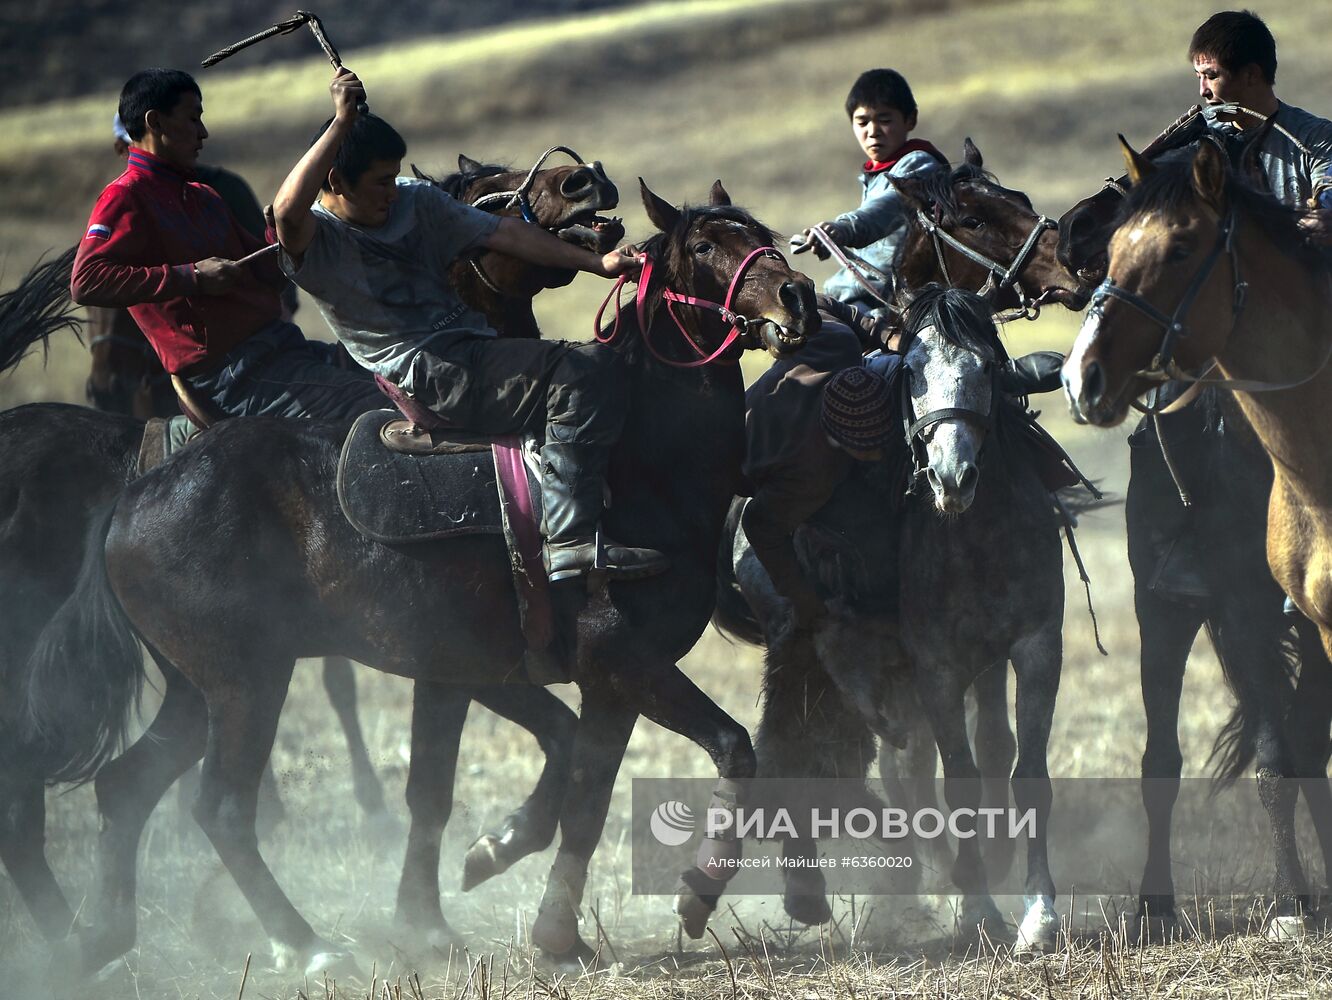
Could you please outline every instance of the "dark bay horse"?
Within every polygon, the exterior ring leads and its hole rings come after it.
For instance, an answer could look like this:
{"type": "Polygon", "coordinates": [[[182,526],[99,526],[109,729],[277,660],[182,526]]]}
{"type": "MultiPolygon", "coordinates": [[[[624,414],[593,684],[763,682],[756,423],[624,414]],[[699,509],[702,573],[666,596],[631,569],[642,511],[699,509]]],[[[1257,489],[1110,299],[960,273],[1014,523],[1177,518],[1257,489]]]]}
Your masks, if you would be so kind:
{"type": "MultiPolygon", "coordinates": [[[[0,756],[0,856],[45,938],[55,941],[69,933],[74,917],[45,859],[43,784],[64,780],[56,761],[41,742],[23,737],[19,724],[30,654],[42,629],[73,591],[94,513],[109,504],[137,475],[145,424],[141,419],[59,404],[35,404],[0,413],[0,603],[8,609],[0,624],[0,756]]],[[[469,888],[553,839],[573,735],[574,715],[542,689],[495,687],[474,692],[478,700],[496,713],[533,731],[549,761],[534,794],[493,833],[483,836],[469,853],[464,883],[469,888]]],[[[597,164],[538,170],[530,193],[539,223],[594,250],[609,251],[624,234],[621,224],[596,214],[617,204],[618,193],[597,164]]],[[[489,253],[476,260],[459,262],[455,274],[460,290],[507,335],[533,336],[532,297],[543,287],[567,284],[572,274],[528,267],[515,259],[489,253]]],[[[67,296],[73,251],[39,268],[0,302],[0,370],[15,365],[27,350],[57,330],[75,323],[67,296]]],[[[440,182],[455,196],[470,201],[516,188],[526,174],[460,158],[460,172],[440,182]]],[[[164,739],[185,728],[192,708],[203,726],[203,707],[167,663],[161,665],[180,718],[168,714],[150,732],[149,739],[164,739]]],[[[99,783],[99,799],[114,808],[134,802],[111,781],[99,783]]],[[[90,951],[115,953],[121,942],[134,940],[133,920],[111,924],[117,942],[90,951]]],[[[334,667],[333,681],[351,681],[350,668],[334,667]]],[[[330,699],[341,706],[355,690],[344,687],[330,699]]],[[[104,892],[133,891],[109,885],[104,892]]],[[[66,721],[76,727],[84,715],[66,721]]]]}
{"type": "MultiPolygon", "coordinates": [[[[1130,438],[1131,468],[1126,507],[1129,560],[1135,583],[1134,601],[1141,637],[1141,682],[1148,731],[1141,772],[1150,835],[1139,908],[1142,918],[1169,926],[1176,922],[1171,863],[1172,814],[1184,765],[1178,737],[1178,718],[1188,654],[1199,630],[1205,628],[1236,702],[1232,715],[1218,736],[1213,756],[1217,781],[1231,784],[1251,763],[1258,774],[1299,778],[1327,861],[1332,855],[1332,804],[1323,775],[1332,694],[1326,690],[1332,668],[1311,623],[1300,614],[1293,620],[1282,613],[1284,595],[1267,568],[1267,512],[1272,483],[1271,464],[1232,395],[1207,387],[1191,406],[1141,419],[1130,438]],[[1198,541],[1191,554],[1206,596],[1187,600],[1155,585],[1177,540],[1187,532],[1198,541]]],[[[1075,206],[1061,218],[1060,258],[1073,272],[1104,278],[1110,239],[1122,218],[1124,193],[1134,182],[1128,174],[1075,206]]],[[[1309,906],[1294,889],[1307,883],[1294,850],[1294,810],[1286,810],[1279,797],[1266,797],[1273,836],[1278,904],[1274,933],[1285,933],[1298,906],[1309,906]]],[[[1197,126],[1156,141],[1136,157],[1142,164],[1176,148],[1187,163],[1201,132],[1197,126]]],[[[1232,151],[1241,172],[1253,177],[1251,157],[1267,133],[1260,128],[1246,146],[1232,151]]],[[[1179,398],[1185,386],[1164,386],[1156,400],[1163,407],[1179,398]]]]}
{"type": "MultiPolygon", "coordinates": [[[[439,843],[450,802],[439,793],[452,776],[468,690],[515,677],[523,649],[507,552],[495,536],[470,536],[406,547],[372,543],[355,532],[340,512],[333,479],[344,429],[315,423],[253,419],[221,423],[168,463],[132,483],[97,530],[75,594],[52,622],[36,655],[29,702],[36,728],[62,749],[65,767],[87,774],[117,741],[143,671],[134,636],[177,667],[189,690],[170,689],[157,723],[179,726],[182,698],[205,701],[209,726],[141,742],[97,775],[135,799],[104,817],[104,885],[86,969],[108,960],[107,942],[124,943],[109,927],[133,918],[133,865],[142,819],[177,773],[204,754],[203,780],[194,813],[263,924],[280,962],[319,967],[333,951],[290,904],[261,857],[254,834],[256,789],[296,657],[338,654],[416,680],[409,799],[413,822],[398,900],[399,918],[420,929],[445,928],[438,893],[439,843]],[[103,706],[95,725],[62,732],[69,704],[103,706]],[[71,679],[57,654],[62,642],[87,654],[87,668],[71,679]]],[[[657,268],[646,288],[647,329],[640,329],[633,306],[621,309],[615,345],[630,387],[631,409],[622,440],[611,453],[608,533],[667,553],[672,569],[652,579],[611,584],[577,613],[575,677],[584,698],[560,823],[564,835],[531,938],[557,957],[591,955],[576,926],[583,885],[627,740],[639,714],[686,736],[709,752],[728,791],[754,774],[749,735],[682,674],[675,663],[699,638],[712,614],[716,552],[728,503],[736,488],[743,441],[743,385],[735,359],[742,348],[793,349],[818,326],[812,284],[772,251],[772,233],[730,202],[718,183],[710,207],[677,210],[643,188],[648,217],[663,231],[645,245],[657,268]],[[716,302],[734,285],[733,309],[750,319],[733,327],[708,311],[687,309],[685,338],[660,299],[667,289],[716,302]],[[700,365],[695,349],[726,354],[721,363],[700,365]]],[[[699,873],[686,875],[677,906],[696,918],[712,909],[699,873]]]]}
{"type": "MultiPolygon", "coordinates": [[[[1109,249],[1109,275],[1097,293],[1063,373],[1074,414],[1103,427],[1122,422],[1134,398],[1170,377],[1191,382],[1215,360],[1214,383],[1232,391],[1255,443],[1270,456],[1268,481],[1253,444],[1238,443],[1244,455],[1220,474],[1239,518],[1199,518],[1198,528],[1217,531],[1208,543],[1242,550],[1233,563],[1223,554],[1205,572],[1226,574],[1215,582],[1238,605],[1229,612],[1223,600],[1204,610],[1214,638],[1236,631],[1239,641],[1227,673],[1238,699],[1233,773],[1257,756],[1257,787],[1272,824],[1276,858],[1276,916],[1268,931],[1277,936],[1298,931],[1298,913],[1308,905],[1308,887],[1296,851],[1293,822],[1297,794],[1302,788],[1318,831],[1325,867],[1332,858],[1332,811],[1325,772],[1332,707],[1332,674],[1328,663],[1327,533],[1308,512],[1325,509],[1332,496],[1327,489],[1326,410],[1328,339],[1325,324],[1331,282],[1325,257],[1304,245],[1292,212],[1245,182],[1216,145],[1204,141],[1182,161],[1156,166],[1125,147],[1133,185],[1109,249]],[[1270,650],[1288,632],[1275,617],[1284,590],[1322,633],[1322,654],[1306,622],[1299,625],[1300,678],[1293,693],[1286,678],[1288,665],[1270,650]],[[1265,548],[1275,587],[1257,556],[1263,543],[1255,514],[1270,480],[1265,548]]],[[[1195,614],[1175,635],[1177,668],[1159,663],[1164,739],[1171,744],[1183,659],[1202,614],[1195,614]]],[[[1152,831],[1167,847],[1170,797],[1152,831]]],[[[1178,786],[1178,749],[1165,761],[1166,779],[1178,786]]],[[[1148,683],[1148,632],[1144,626],[1144,692],[1148,683]]],[[[1223,457],[1214,435],[1206,453],[1223,457]]]]}

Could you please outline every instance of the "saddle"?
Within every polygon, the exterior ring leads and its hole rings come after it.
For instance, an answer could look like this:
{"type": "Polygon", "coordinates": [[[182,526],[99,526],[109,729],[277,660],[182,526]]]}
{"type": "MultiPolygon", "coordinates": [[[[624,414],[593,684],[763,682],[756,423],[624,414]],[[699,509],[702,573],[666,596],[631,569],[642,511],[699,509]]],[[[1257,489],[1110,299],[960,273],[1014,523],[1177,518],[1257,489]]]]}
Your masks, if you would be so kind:
{"type": "Polygon", "coordinates": [[[464,535],[500,535],[506,542],[527,650],[524,661],[529,678],[538,684],[569,681],[569,668],[555,648],[555,620],[542,555],[540,478],[535,439],[509,435],[496,438],[416,423],[387,409],[361,414],[348,434],[338,462],[336,488],[343,515],[360,534],[375,541],[396,546],[421,544],[464,535]]]}

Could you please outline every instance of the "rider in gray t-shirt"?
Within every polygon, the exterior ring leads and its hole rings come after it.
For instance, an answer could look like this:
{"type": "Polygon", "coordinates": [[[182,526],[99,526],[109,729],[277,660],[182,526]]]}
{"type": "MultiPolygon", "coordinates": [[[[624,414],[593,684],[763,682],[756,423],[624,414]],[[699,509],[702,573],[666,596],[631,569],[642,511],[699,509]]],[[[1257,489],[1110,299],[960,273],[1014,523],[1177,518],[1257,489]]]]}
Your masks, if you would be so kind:
{"type": "MultiPolygon", "coordinates": [[[[627,387],[616,353],[600,345],[497,337],[480,315],[462,305],[448,282],[449,264],[466,249],[488,248],[546,267],[588,271],[608,278],[639,270],[642,259],[620,251],[601,256],[562,241],[539,227],[516,219],[486,216],[429,187],[397,180],[406,143],[386,121],[356,110],[366,96],[358,77],[341,67],[331,83],[335,112],[279,189],[273,207],[287,275],[312,294],[351,353],[455,427],[490,435],[543,430],[543,526],[547,570],[552,582],[585,575],[597,557],[596,528],[602,514],[609,449],[619,438],[628,409],[627,387]]],[[[622,579],[661,573],[669,565],[661,552],[603,541],[607,572],[622,579]]]]}
{"type": "Polygon", "coordinates": [[[359,364],[415,395],[424,388],[411,366],[414,359],[427,345],[435,354],[443,354],[465,337],[495,337],[484,316],[464,304],[447,281],[441,280],[457,257],[494,232],[501,218],[463,204],[428,182],[397,177],[395,202],[385,225],[367,227],[343,220],[320,204],[313,205],[314,236],[297,269],[289,256],[284,253],[284,269],[315,298],[327,322],[359,364]]]}

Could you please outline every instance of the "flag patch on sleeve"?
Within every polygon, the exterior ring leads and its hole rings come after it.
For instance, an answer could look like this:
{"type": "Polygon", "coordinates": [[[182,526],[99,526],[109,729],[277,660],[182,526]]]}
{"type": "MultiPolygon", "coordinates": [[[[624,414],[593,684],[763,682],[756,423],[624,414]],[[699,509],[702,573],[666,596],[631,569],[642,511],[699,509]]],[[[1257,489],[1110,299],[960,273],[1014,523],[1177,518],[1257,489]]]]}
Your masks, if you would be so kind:
{"type": "Polygon", "coordinates": [[[110,227],[102,224],[93,224],[89,226],[84,238],[92,238],[109,239],[111,232],[110,227]]]}

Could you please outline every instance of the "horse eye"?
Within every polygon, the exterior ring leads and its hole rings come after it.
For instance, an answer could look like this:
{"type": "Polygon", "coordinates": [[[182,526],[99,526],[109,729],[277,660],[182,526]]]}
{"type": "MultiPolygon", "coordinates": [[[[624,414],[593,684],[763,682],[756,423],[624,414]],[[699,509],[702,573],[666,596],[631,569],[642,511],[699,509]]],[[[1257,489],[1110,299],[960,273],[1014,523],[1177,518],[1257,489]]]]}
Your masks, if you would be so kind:
{"type": "Polygon", "coordinates": [[[974,216],[965,216],[961,221],[963,226],[968,229],[977,230],[984,227],[984,221],[974,216]]]}
{"type": "Polygon", "coordinates": [[[708,254],[712,251],[713,247],[710,243],[703,241],[694,245],[693,250],[696,255],[700,256],[704,256],[708,254]]]}

